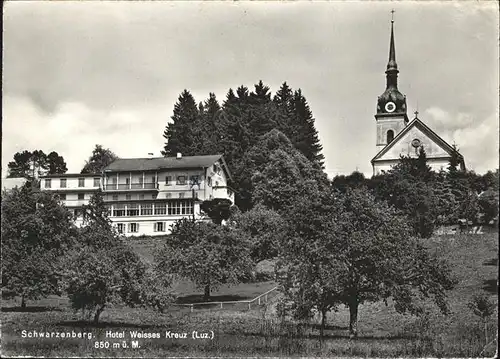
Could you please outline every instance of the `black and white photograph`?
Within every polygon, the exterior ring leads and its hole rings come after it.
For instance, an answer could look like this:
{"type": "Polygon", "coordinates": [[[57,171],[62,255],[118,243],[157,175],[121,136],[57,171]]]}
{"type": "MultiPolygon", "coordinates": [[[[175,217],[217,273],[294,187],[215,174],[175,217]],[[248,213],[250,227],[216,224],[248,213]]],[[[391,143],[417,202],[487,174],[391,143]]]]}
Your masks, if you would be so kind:
{"type": "Polygon", "coordinates": [[[3,2],[1,221],[2,290],[0,353],[1,357],[200,358],[238,357],[307,358],[498,358],[499,144],[499,2],[490,1],[74,1],[7,1],[3,2]]]}

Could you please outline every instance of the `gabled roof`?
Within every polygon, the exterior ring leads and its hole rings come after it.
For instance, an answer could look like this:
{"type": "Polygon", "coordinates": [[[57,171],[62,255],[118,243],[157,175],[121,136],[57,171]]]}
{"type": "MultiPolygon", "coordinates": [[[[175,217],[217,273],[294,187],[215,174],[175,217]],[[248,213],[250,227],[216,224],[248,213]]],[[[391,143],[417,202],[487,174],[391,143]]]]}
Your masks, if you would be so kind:
{"type": "MultiPolygon", "coordinates": [[[[376,154],[374,158],[370,161],[373,163],[382,157],[386,153],[407,133],[414,127],[418,128],[426,135],[438,145],[442,147],[446,152],[451,155],[455,149],[451,146],[444,140],[427,126],[418,118],[414,118],[392,141],[376,154]]],[[[464,160],[462,154],[458,153],[461,162],[465,161],[464,160]]]]}
{"type": "Polygon", "coordinates": [[[117,159],[105,168],[104,171],[109,172],[117,172],[128,171],[132,172],[137,171],[146,171],[166,169],[178,169],[205,168],[211,166],[220,159],[229,178],[231,177],[227,166],[221,154],[215,155],[189,156],[182,156],[181,158],[173,157],[134,158],[125,158],[117,159]]]}

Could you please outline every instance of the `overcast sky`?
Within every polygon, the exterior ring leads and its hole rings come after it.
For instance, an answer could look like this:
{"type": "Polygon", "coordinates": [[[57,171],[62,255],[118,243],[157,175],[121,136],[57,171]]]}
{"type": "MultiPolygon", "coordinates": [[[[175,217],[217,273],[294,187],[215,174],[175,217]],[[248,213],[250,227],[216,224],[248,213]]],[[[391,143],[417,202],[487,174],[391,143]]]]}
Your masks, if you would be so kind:
{"type": "Polygon", "coordinates": [[[261,79],[274,93],[285,80],[293,89],[301,88],[313,112],[326,159],[326,170],[329,176],[359,170],[371,176],[371,159],[375,154],[375,115],[377,97],[385,90],[385,68],[388,57],[391,9],[395,9],[395,35],[400,89],[407,97],[410,119],[418,105],[419,118],[451,144],[456,143],[465,157],[467,167],[481,173],[498,167],[499,90],[498,9],[496,2],[304,2],[84,2],[19,2],[4,3],[3,66],[2,176],[6,175],[6,166],[16,151],[40,149],[47,153],[54,150],[65,158],[70,172],[79,172],[96,143],[109,148],[121,157],[145,157],[150,151],[159,156],[164,143],[162,134],[179,94],[187,88],[199,103],[213,91],[221,103],[228,89],[244,85],[250,88],[261,79]]]}

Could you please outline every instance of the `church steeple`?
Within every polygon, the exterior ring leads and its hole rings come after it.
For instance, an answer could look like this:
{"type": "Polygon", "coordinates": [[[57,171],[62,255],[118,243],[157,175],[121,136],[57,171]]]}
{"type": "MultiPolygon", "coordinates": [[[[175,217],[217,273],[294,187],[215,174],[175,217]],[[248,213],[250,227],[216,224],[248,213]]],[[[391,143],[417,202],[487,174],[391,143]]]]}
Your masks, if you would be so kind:
{"type": "Polygon", "coordinates": [[[399,74],[398,66],[396,62],[395,40],[394,33],[394,10],[392,10],[391,28],[389,52],[389,58],[385,72],[386,76],[386,89],[382,95],[378,97],[377,109],[377,113],[376,117],[389,115],[390,116],[401,115],[405,118],[405,122],[408,122],[406,112],[407,111],[406,104],[406,98],[398,89],[398,72],[399,74]]]}
{"type": "MultiPolygon", "coordinates": [[[[390,39],[389,60],[387,66],[386,74],[387,82],[387,88],[393,87],[397,89],[397,78],[398,70],[396,60],[395,44],[394,37],[394,20],[392,17],[391,22],[391,34],[390,39]]],[[[392,15],[394,14],[394,10],[392,10],[392,15]]]]}

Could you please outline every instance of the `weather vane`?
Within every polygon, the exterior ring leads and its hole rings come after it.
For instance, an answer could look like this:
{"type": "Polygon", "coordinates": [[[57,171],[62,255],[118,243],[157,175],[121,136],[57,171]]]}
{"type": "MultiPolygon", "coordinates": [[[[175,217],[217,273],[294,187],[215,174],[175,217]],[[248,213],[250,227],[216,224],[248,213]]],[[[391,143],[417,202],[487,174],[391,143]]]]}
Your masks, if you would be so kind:
{"type": "Polygon", "coordinates": [[[394,20],[394,15],[395,11],[393,8],[391,11],[391,21],[393,24],[394,20]]]}

